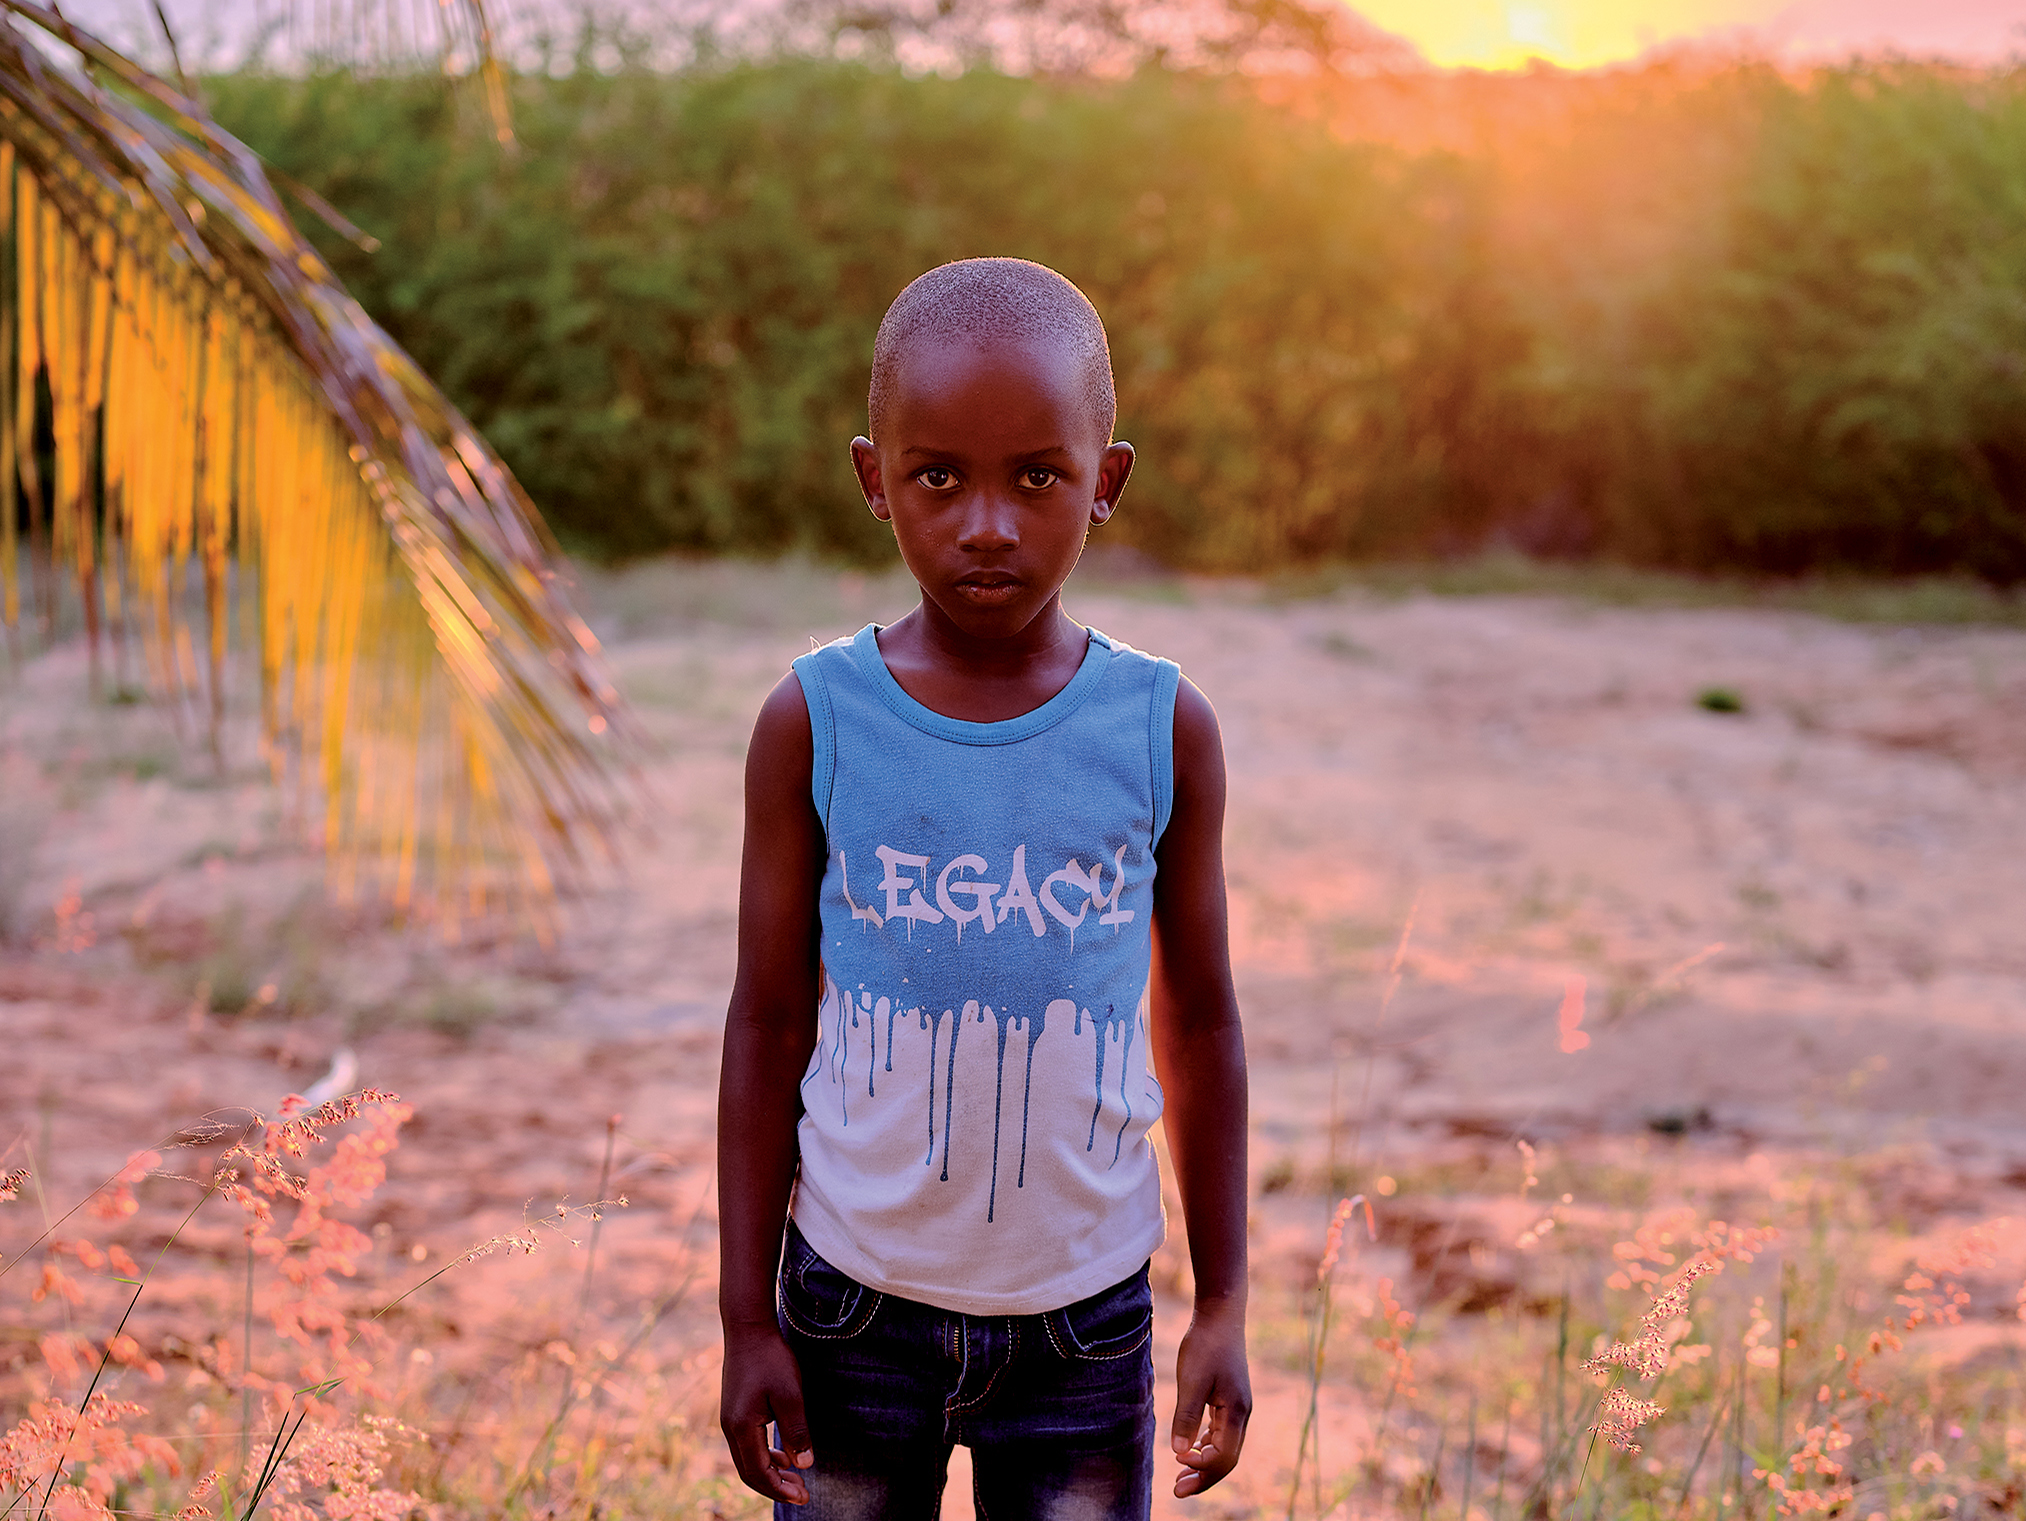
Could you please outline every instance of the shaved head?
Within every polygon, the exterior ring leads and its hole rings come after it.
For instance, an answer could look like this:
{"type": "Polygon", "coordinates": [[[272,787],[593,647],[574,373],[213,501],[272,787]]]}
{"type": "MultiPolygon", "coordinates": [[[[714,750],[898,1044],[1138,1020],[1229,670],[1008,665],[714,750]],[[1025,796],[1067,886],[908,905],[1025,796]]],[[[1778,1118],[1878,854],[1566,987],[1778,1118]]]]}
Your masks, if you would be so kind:
{"type": "Polygon", "coordinates": [[[942,265],[918,277],[896,298],[883,320],[876,338],[869,397],[870,437],[879,441],[888,407],[896,393],[910,353],[925,342],[969,341],[981,348],[1041,341],[1065,345],[1082,366],[1089,405],[1104,440],[1109,443],[1116,420],[1116,398],[1106,335],[1097,311],[1073,283],[1041,264],[1014,258],[976,258],[942,265]]]}

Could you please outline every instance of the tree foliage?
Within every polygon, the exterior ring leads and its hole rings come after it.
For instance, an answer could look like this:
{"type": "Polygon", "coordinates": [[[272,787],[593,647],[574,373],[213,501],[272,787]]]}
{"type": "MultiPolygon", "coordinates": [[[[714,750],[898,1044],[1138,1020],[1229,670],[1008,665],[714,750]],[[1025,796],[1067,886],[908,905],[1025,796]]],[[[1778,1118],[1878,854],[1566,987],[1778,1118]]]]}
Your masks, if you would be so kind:
{"type": "Polygon", "coordinates": [[[1330,67],[1298,77],[1145,64],[1123,77],[1010,75],[979,65],[951,77],[803,55],[666,69],[562,67],[510,83],[524,153],[502,164],[481,122],[429,77],[227,75],[207,83],[220,117],[383,240],[370,256],[326,234],[319,244],[355,291],[481,425],[575,547],[616,557],[668,548],[882,557],[885,539],[857,502],[843,443],[860,428],[870,340],[887,301],[925,266],[974,253],[1016,253],[1054,264],[1090,292],[1111,327],[1123,433],[1142,448],[1129,510],[1108,529],[1181,566],[1249,569],[1344,556],[1460,551],[1489,542],[1698,568],[1969,570],[2003,580],[2026,575],[2026,400],[2019,371],[2026,277],[2026,95],[2017,76],[1871,62],[1797,78],[1757,66],[1668,62],[1608,75],[1444,76],[1330,67]]]}

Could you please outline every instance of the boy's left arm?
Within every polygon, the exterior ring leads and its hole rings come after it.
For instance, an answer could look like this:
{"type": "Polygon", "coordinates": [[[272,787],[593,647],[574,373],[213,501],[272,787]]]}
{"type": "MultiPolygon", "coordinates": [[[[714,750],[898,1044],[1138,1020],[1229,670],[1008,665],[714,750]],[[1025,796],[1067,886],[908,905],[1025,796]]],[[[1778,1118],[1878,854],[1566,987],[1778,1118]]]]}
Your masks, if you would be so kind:
{"type": "Polygon", "coordinates": [[[1194,1316],[1180,1347],[1172,1446],[1183,1467],[1173,1489],[1178,1498],[1203,1492],[1229,1473],[1238,1459],[1252,1405],[1244,1342],[1247,1278],[1247,1079],[1240,1017],[1230,968],[1222,843],[1226,782],[1221,738],[1213,709],[1200,691],[1184,679],[1177,694],[1174,722],[1175,795],[1170,819],[1157,850],[1151,990],[1153,1063],[1167,1100],[1163,1122],[1181,1196],[1195,1284],[1194,1316]]]}

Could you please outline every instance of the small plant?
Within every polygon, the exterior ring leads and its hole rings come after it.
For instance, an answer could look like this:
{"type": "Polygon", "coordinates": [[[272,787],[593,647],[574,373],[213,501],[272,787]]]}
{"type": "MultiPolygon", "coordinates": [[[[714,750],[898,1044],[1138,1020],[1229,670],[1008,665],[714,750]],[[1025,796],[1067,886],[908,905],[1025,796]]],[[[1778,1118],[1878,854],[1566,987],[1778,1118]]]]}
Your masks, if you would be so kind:
{"type": "MultiPolygon", "coordinates": [[[[441,1275],[495,1253],[529,1253],[588,1219],[591,1246],[576,1317],[585,1312],[604,1203],[566,1204],[456,1255],[377,1309],[361,1305],[343,1284],[362,1272],[375,1240],[344,1217],[370,1202],[410,1111],[394,1095],[371,1089],[312,1108],[292,1097],[275,1119],[253,1114],[191,1126],[160,1148],[137,1152],[117,1174],[0,1263],[0,1279],[37,1257],[41,1269],[15,1322],[34,1326],[36,1361],[17,1367],[22,1413],[0,1432],[0,1515],[18,1521],[102,1521],[138,1513],[248,1521],[264,1508],[273,1521],[400,1521],[424,1507],[431,1465],[411,1461],[421,1427],[401,1417],[406,1372],[434,1361],[426,1347],[397,1347],[390,1312],[441,1275]],[[178,1245],[202,1211],[220,1201],[240,1211],[244,1269],[225,1268],[214,1280],[238,1313],[194,1343],[141,1329],[135,1315],[171,1251],[215,1251],[178,1245]],[[117,1239],[99,1241],[76,1225],[94,1221],[118,1234],[140,1209],[137,1190],[149,1183],[189,1189],[197,1196],[172,1231],[139,1233],[154,1246],[142,1262],[117,1239]],[[173,1400],[164,1360],[186,1363],[173,1400]],[[86,1329],[100,1312],[112,1323],[105,1334],[86,1329]],[[207,1177],[195,1158],[219,1147],[207,1177]],[[187,1159],[165,1166],[163,1152],[175,1148],[187,1159]]],[[[595,1512],[610,1469],[595,1454],[632,1447],[613,1427],[615,1404],[656,1425],[650,1445],[673,1457],[665,1413],[646,1417],[663,1382],[651,1371],[639,1394],[627,1387],[645,1338],[687,1287],[686,1279],[641,1321],[628,1345],[600,1340],[579,1354],[575,1340],[548,1342],[535,1364],[551,1414],[530,1450],[498,1461],[515,1478],[498,1500],[474,1500],[466,1513],[492,1516],[595,1512]]],[[[0,1207],[18,1200],[31,1170],[0,1165],[0,1207]]],[[[612,1175],[612,1122],[601,1183],[612,1175]]]]}
{"type": "Polygon", "coordinates": [[[1723,686],[1710,686],[1702,689],[1695,699],[1697,706],[1706,711],[1719,714],[1742,715],[1747,711],[1746,701],[1741,692],[1734,688],[1723,686]]]}
{"type": "MultiPolygon", "coordinates": [[[[1726,1261],[1750,1262],[1775,1234],[1767,1231],[1733,1231],[1725,1222],[1715,1221],[1694,1236],[1695,1252],[1655,1295],[1639,1319],[1640,1332],[1631,1342],[1613,1342],[1580,1364],[1586,1372],[1614,1377],[1600,1401],[1589,1431],[1604,1438],[1620,1453],[1635,1454],[1642,1449],[1633,1434],[1664,1413],[1663,1407],[1631,1394],[1622,1381],[1626,1374],[1656,1382],[1670,1365],[1669,1331],[1685,1318],[1692,1288],[1699,1278],[1722,1271],[1726,1261]]],[[[1634,1273],[1651,1282],[1651,1269],[1644,1268],[1636,1255],[1616,1277],[1630,1286],[1634,1273]]]]}

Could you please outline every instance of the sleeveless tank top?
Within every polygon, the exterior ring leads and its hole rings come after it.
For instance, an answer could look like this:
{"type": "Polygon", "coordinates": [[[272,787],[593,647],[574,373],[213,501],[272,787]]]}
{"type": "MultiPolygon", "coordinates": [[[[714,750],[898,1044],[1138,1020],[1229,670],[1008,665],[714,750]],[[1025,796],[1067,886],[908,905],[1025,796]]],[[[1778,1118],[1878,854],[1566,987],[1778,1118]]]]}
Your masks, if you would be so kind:
{"type": "Polygon", "coordinates": [[[1172,805],[1172,716],[1180,670],[1091,629],[1082,665],[1063,691],[1027,715],[984,724],[941,716],[910,697],[886,668],[871,626],[794,661],[813,727],[812,795],[828,848],[820,905],[822,972],[818,1043],[801,1084],[800,1173],[791,1214],[812,1247],[847,1274],[881,1291],[966,1314],[1035,1314],[1067,1305],[1130,1276],[1159,1245],[1165,1232],[1157,1167],[1147,1135],[1163,1104],[1145,1055],[1155,849],[1172,805]]]}

